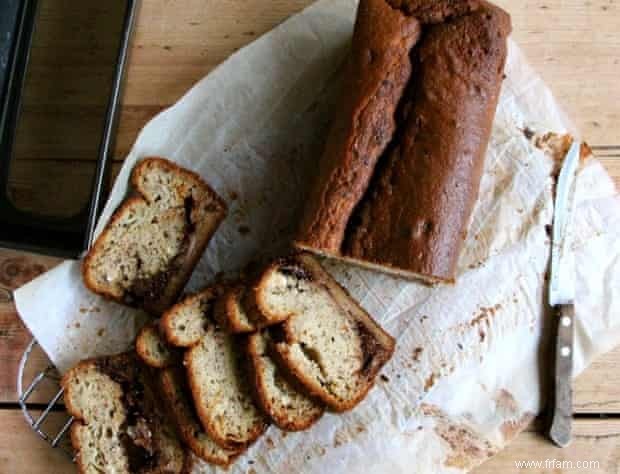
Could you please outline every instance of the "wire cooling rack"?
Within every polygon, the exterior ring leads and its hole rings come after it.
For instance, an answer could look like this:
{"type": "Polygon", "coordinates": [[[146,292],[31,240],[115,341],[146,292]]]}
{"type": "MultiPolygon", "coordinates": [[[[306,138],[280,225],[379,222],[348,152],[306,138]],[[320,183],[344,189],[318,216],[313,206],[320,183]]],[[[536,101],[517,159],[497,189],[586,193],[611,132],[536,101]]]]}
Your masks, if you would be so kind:
{"type": "Polygon", "coordinates": [[[34,338],[28,346],[22,356],[18,369],[17,383],[18,401],[23,414],[27,422],[36,433],[53,447],[62,449],[65,453],[73,458],[73,453],[67,444],[61,443],[75,418],[67,416],[67,419],[59,430],[53,433],[49,433],[44,430],[43,426],[50,413],[61,408],[60,401],[63,395],[64,391],[60,386],[60,376],[55,367],[50,364],[42,371],[37,373],[24,390],[25,375],[28,364],[32,362],[31,354],[38,344],[34,338]],[[38,388],[46,381],[50,382],[59,389],[38,416],[33,415],[29,407],[28,401],[38,388]]]}

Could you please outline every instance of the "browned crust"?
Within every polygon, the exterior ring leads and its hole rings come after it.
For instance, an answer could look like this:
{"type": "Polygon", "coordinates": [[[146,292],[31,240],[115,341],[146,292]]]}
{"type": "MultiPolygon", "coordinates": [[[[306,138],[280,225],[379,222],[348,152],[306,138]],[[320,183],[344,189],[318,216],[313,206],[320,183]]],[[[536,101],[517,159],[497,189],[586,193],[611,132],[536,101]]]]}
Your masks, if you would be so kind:
{"type": "MultiPolygon", "coordinates": [[[[175,334],[174,321],[178,314],[178,311],[184,308],[184,306],[192,304],[196,300],[205,298],[207,305],[211,305],[224,290],[225,286],[221,284],[214,284],[192,295],[187,296],[166,311],[162,316],[160,323],[160,327],[164,336],[168,343],[176,347],[190,347],[196,344],[200,341],[201,335],[194,339],[188,342],[181,341],[175,334]]],[[[206,324],[208,321],[208,306],[203,316],[206,324]]]]}
{"type": "Polygon", "coordinates": [[[178,377],[183,376],[178,372],[181,368],[168,368],[163,370],[158,374],[160,386],[168,407],[171,410],[172,416],[183,440],[194,454],[205,461],[226,468],[241,454],[243,453],[245,449],[240,449],[235,453],[228,456],[228,460],[224,461],[218,457],[211,456],[208,451],[202,448],[201,444],[196,438],[197,430],[203,429],[198,426],[198,420],[192,417],[188,411],[190,408],[183,408],[178,405],[181,403],[191,403],[190,394],[186,400],[179,399],[176,394],[176,390],[175,386],[178,382],[178,377]]]}
{"type": "Polygon", "coordinates": [[[159,321],[155,321],[145,325],[140,331],[136,339],[135,348],[138,356],[148,366],[158,369],[163,369],[176,364],[178,359],[173,352],[174,348],[167,346],[166,342],[163,338],[160,330],[159,321]],[[161,344],[166,345],[169,352],[170,350],[170,356],[162,362],[157,358],[153,358],[149,355],[147,339],[153,332],[159,339],[161,344]]]}
{"type": "Polygon", "coordinates": [[[382,266],[404,268],[411,272],[447,280],[455,279],[458,261],[477,197],[488,143],[501,87],[507,50],[506,39],[510,31],[510,17],[498,8],[485,6],[475,12],[429,28],[420,42],[417,55],[417,76],[414,86],[404,99],[411,111],[403,121],[397,142],[377,171],[367,193],[359,204],[341,250],[347,256],[382,266]]]}
{"type": "MultiPolygon", "coordinates": [[[[477,195],[485,152],[501,84],[507,37],[511,29],[509,14],[483,0],[361,0],[346,77],[347,84],[360,83],[360,87],[349,87],[344,93],[328,137],[319,172],[294,243],[295,248],[338,259],[400,277],[430,283],[450,283],[455,280],[457,264],[477,195]],[[424,31],[411,55],[414,61],[413,72],[407,79],[408,85],[396,96],[375,98],[370,85],[380,80],[387,80],[391,70],[386,63],[376,71],[372,68],[385,59],[381,56],[392,54],[388,40],[398,34],[398,28],[380,29],[381,23],[400,22],[418,20],[424,31]],[[387,112],[399,122],[385,130],[390,134],[391,146],[382,148],[379,158],[373,142],[363,140],[375,124],[376,116],[387,112]],[[359,109],[370,98],[374,98],[375,115],[364,116],[359,109]],[[375,60],[366,65],[359,59],[369,52],[377,54],[375,60]],[[440,48],[452,36],[453,44],[440,48]],[[359,143],[358,149],[350,147],[350,143],[359,143]],[[479,20],[488,18],[488,26],[479,20]],[[356,159],[354,151],[364,160],[356,159]]],[[[397,62],[408,63],[409,57],[400,57],[397,62]]]]}
{"type": "Polygon", "coordinates": [[[248,447],[260,437],[268,427],[268,422],[258,423],[243,442],[231,442],[216,429],[212,421],[207,404],[203,403],[199,396],[200,390],[191,368],[192,351],[197,350],[197,344],[186,351],[184,359],[184,365],[186,368],[187,377],[195,408],[199,419],[203,427],[208,434],[217,444],[226,449],[242,450],[248,447]]]}
{"type": "Polygon", "coordinates": [[[117,210],[113,214],[108,223],[94,243],[91,248],[82,261],[81,270],[84,283],[87,288],[93,292],[111,300],[124,304],[122,297],[117,296],[109,292],[104,288],[99,287],[91,277],[89,270],[91,261],[99,249],[113,224],[117,222],[128,209],[134,204],[146,202],[142,196],[130,196],[122,202],[117,210]]]}
{"type": "Polygon", "coordinates": [[[270,311],[264,300],[264,293],[265,286],[271,274],[277,271],[279,267],[283,262],[283,259],[277,259],[266,266],[264,270],[248,285],[243,300],[243,304],[247,313],[249,318],[253,321],[257,329],[262,329],[282,322],[291,317],[289,313],[278,314],[270,311]]]}
{"type": "Polygon", "coordinates": [[[243,304],[243,295],[246,289],[243,283],[230,286],[215,302],[213,312],[215,320],[222,328],[228,332],[237,334],[253,332],[257,328],[253,325],[247,325],[240,321],[237,309],[237,304],[243,304]]]}
{"type": "Polygon", "coordinates": [[[197,174],[163,158],[157,157],[148,157],[139,162],[132,171],[130,182],[134,190],[139,196],[129,196],[116,211],[83,260],[81,269],[85,286],[95,293],[125,305],[123,298],[112,294],[104,289],[99,287],[91,277],[88,270],[91,260],[103,244],[103,240],[107,235],[112,224],[118,220],[132,202],[148,203],[138,184],[140,174],[144,168],[154,164],[184,176],[188,180],[196,182],[217,206],[219,211],[214,226],[198,228],[192,234],[187,252],[183,257],[183,261],[178,272],[171,277],[162,296],[156,301],[144,302],[143,307],[146,311],[157,316],[167,309],[177,298],[190,277],[193,270],[215,232],[227,214],[227,206],[224,200],[197,174]]]}
{"type": "Polygon", "coordinates": [[[345,235],[346,225],[357,203],[366,191],[378,160],[388,145],[396,129],[395,114],[399,100],[411,76],[410,52],[418,40],[421,30],[418,20],[393,8],[384,0],[362,0],[359,5],[351,49],[344,74],[347,86],[344,90],[327,139],[318,174],[310,193],[297,238],[298,243],[338,253],[345,235]]]}
{"type": "Polygon", "coordinates": [[[81,427],[85,426],[81,419],[77,419],[80,421],[74,421],[70,429],[70,440],[73,447],[75,451],[75,457],[77,468],[79,474],[86,474],[86,469],[83,464],[82,459],[80,453],[81,444],[77,436],[77,432],[81,427]]]}
{"type": "Polygon", "coordinates": [[[263,372],[263,364],[257,347],[259,334],[254,333],[247,336],[244,346],[245,351],[247,355],[248,371],[251,382],[252,393],[257,404],[276,426],[285,431],[301,431],[307,429],[319,420],[323,416],[324,408],[317,405],[318,409],[316,415],[308,418],[291,421],[277,410],[270,401],[265,389],[265,382],[263,372]]]}
{"type": "Polygon", "coordinates": [[[76,371],[80,371],[89,367],[94,363],[94,359],[88,359],[82,361],[65,373],[61,380],[60,384],[64,391],[64,401],[65,407],[70,416],[75,418],[70,430],[70,441],[76,453],[76,462],[79,474],[86,474],[85,466],[83,466],[80,454],[81,444],[77,436],[77,430],[84,425],[83,420],[82,413],[75,408],[71,402],[71,387],[68,381],[76,371]]]}
{"type": "Polygon", "coordinates": [[[314,280],[325,287],[340,306],[344,310],[361,325],[360,329],[373,338],[367,340],[373,351],[371,360],[365,374],[367,382],[357,393],[355,397],[343,401],[333,396],[320,385],[308,377],[293,364],[289,362],[288,356],[289,350],[288,345],[294,343],[295,339],[290,319],[281,324],[282,341],[275,343],[273,353],[274,359],[283,369],[291,373],[308,392],[321,400],[334,412],[343,412],[351,409],[364,399],[368,392],[374,385],[375,378],[380,370],[391,358],[395,349],[395,339],[384,330],[349,294],[346,289],[339,285],[310,254],[299,254],[293,257],[312,274],[314,280]]]}

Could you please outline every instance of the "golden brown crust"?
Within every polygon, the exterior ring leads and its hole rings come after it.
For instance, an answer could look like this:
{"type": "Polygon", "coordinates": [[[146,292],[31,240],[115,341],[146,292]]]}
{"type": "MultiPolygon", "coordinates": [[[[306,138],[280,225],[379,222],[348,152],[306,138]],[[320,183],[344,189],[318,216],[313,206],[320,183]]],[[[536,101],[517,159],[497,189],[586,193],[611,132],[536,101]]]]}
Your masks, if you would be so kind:
{"type": "Polygon", "coordinates": [[[273,402],[268,395],[265,388],[267,383],[264,377],[264,368],[258,348],[258,338],[261,337],[258,333],[247,335],[244,345],[244,349],[248,357],[248,371],[251,382],[252,392],[255,398],[257,404],[276,426],[285,431],[301,431],[309,428],[319,420],[323,414],[323,407],[318,406],[313,416],[302,418],[297,418],[292,420],[282,414],[274,407],[273,402]]]}
{"type": "Polygon", "coordinates": [[[421,30],[417,19],[405,15],[389,6],[384,0],[362,0],[359,6],[352,46],[345,73],[347,87],[344,91],[328,136],[317,177],[309,197],[297,240],[300,244],[337,253],[345,236],[346,224],[356,205],[366,191],[378,159],[387,146],[396,128],[394,117],[399,100],[411,76],[410,51],[418,40],[421,30]]]}
{"type": "MultiPolygon", "coordinates": [[[[482,0],[361,0],[346,83],[367,82],[363,87],[347,89],[329,135],[318,178],[308,201],[301,227],[294,244],[297,248],[410,279],[422,279],[430,283],[455,281],[457,263],[477,195],[484,158],[502,80],[510,23],[509,14],[482,0]],[[373,101],[376,114],[387,113],[397,121],[386,129],[391,146],[378,148],[364,138],[372,131],[376,115],[361,117],[351,103],[362,104],[372,95],[368,84],[387,79],[391,70],[385,63],[377,72],[368,66],[367,74],[354,73],[351,64],[360,63],[363,52],[382,50],[387,58],[391,45],[387,40],[398,33],[396,28],[383,31],[367,26],[389,22],[417,21],[424,34],[417,34],[409,48],[414,66],[399,94],[373,101]],[[343,126],[355,122],[356,128],[343,126]],[[371,23],[373,15],[381,18],[371,23]]],[[[396,59],[410,68],[409,58],[396,55],[396,59]]]]}
{"type": "Polygon", "coordinates": [[[97,251],[103,245],[102,243],[106,238],[113,224],[120,220],[125,212],[134,205],[144,202],[143,198],[139,196],[131,196],[126,199],[112,215],[108,223],[94,243],[91,248],[82,261],[81,268],[82,275],[85,286],[91,291],[111,300],[123,303],[122,296],[116,295],[109,292],[106,289],[99,287],[91,276],[89,269],[97,251]]]}
{"type": "Polygon", "coordinates": [[[221,434],[215,426],[212,418],[205,403],[199,403],[201,390],[193,372],[190,368],[191,364],[192,350],[197,350],[197,345],[185,351],[184,364],[186,368],[187,377],[195,408],[199,419],[204,429],[217,444],[226,449],[242,450],[247,448],[259,438],[269,426],[265,423],[257,424],[253,430],[247,434],[246,442],[232,442],[221,434]]]}
{"type": "Polygon", "coordinates": [[[229,453],[226,458],[213,455],[197,438],[202,428],[198,425],[198,421],[190,411],[190,407],[191,401],[189,393],[181,399],[177,393],[178,385],[182,383],[181,379],[184,375],[181,369],[176,367],[162,370],[158,375],[161,388],[164,396],[171,411],[182,438],[194,454],[205,461],[226,468],[246,449],[241,448],[235,452],[229,453]]]}
{"type": "Polygon", "coordinates": [[[281,262],[279,259],[270,263],[248,284],[243,300],[243,305],[249,317],[253,322],[257,330],[280,323],[288,318],[291,315],[286,313],[278,314],[269,309],[264,300],[264,289],[270,275],[278,269],[281,262]]]}
{"type": "Polygon", "coordinates": [[[177,364],[180,359],[180,355],[174,351],[174,348],[168,346],[164,340],[159,323],[159,321],[154,321],[145,325],[140,331],[136,339],[135,348],[137,354],[144,363],[149,366],[158,369],[163,369],[177,364]],[[160,358],[152,354],[152,348],[150,345],[150,340],[162,345],[159,351],[162,355],[160,358]]]}
{"type": "Polygon", "coordinates": [[[367,195],[359,205],[343,249],[344,254],[356,259],[395,268],[405,268],[409,272],[445,280],[454,280],[458,261],[478,192],[488,142],[499,96],[507,50],[506,38],[510,30],[509,16],[499,9],[485,7],[473,13],[429,28],[419,46],[416,84],[409,97],[405,98],[411,105],[399,142],[376,175],[367,195]]]}
{"type": "Polygon", "coordinates": [[[166,311],[161,317],[160,327],[164,336],[168,343],[176,347],[190,347],[198,343],[203,333],[200,333],[193,337],[183,340],[178,333],[175,320],[180,317],[184,309],[202,300],[202,304],[203,320],[205,324],[208,323],[208,314],[211,309],[211,306],[222,293],[226,289],[225,285],[219,284],[214,284],[192,295],[187,296],[166,311]]]}
{"type": "MultiPolygon", "coordinates": [[[[129,196],[114,213],[112,217],[83,260],[81,269],[85,286],[94,292],[106,298],[125,304],[141,307],[151,314],[159,316],[177,299],[212,237],[227,213],[227,205],[219,195],[196,173],[183,168],[172,162],[158,157],[150,157],[144,159],[137,164],[132,171],[130,182],[137,196],[129,196]],[[210,200],[213,211],[212,219],[208,224],[204,218],[202,223],[190,218],[195,225],[195,229],[191,231],[187,247],[180,257],[180,261],[173,272],[168,276],[163,289],[157,299],[146,298],[140,302],[133,302],[123,294],[119,295],[114,294],[95,282],[89,272],[94,256],[101,251],[112,225],[118,221],[130,206],[138,204],[143,205],[148,205],[148,200],[140,186],[140,177],[150,166],[156,166],[182,176],[188,182],[195,183],[210,200]]],[[[191,214],[197,211],[193,208],[191,214]]]]}
{"type": "Polygon", "coordinates": [[[230,286],[215,302],[213,312],[215,320],[222,328],[228,332],[237,334],[254,332],[257,329],[255,325],[251,323],[243,321],[240,318],[238,306],[243,304],[243,297],[247,287],[242,283],[238,283],[230,286]]]}

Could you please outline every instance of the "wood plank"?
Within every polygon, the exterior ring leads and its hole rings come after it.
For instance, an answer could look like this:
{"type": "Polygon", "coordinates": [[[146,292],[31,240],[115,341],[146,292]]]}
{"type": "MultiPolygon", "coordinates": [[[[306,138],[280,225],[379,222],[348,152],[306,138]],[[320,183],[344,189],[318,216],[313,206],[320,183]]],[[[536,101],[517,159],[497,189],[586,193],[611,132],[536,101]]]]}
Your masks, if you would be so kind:
{"type": "MultiPolygon", "coordinates": [[[[16,474],[20,473],[37,474],[64,474],[77,472],[69,455],[59,449],[54,449],[47,443],[37,436],[27,424],[20,410],[0,410],[0,453],[0,474],[16,474]]],[[[46,429],[50,431],[58,429],[67,419],[65,413],[51,413],[50,418],[50,424],[46,423],[46,429]]]]}
{"type": "Polygon", "coordinates": [[[593,145],[619,145],[620,111],[614,104],[620,103],[620,89],[617,84],[620,71],[618,17],[620,13],[620,4],[611,0],[584,1],[580,0],[526,0],[517,2],[513,0],[499,0],[495,2],[511,12],[514,29],[513,37],[524,50],[534,69],[540,73],[589,143],[593,145]]]}
{"type": "MultiPolygon", "coordinates": [[[[565,462],[564,467],[536,468],[526,469],[533,474],[590,472],[604,474],[615,474],[620,461],[620,420],[585,420],[579,419],[575,421],[575,437],[573,443],[569,449],[562,450],[555,447],[536,431],[527,431],[521,434],[509,447],[487,462],[473,471],[476,474],[494,474],[499,472],[506,474],[522,472],[525,468],[518,468],[515,462],[524,461],[540,462],[543,466],[547,459],[549,464],[554,460],[565,462]],[[585,461],[598,463],[587,469],[577,469],[577,461],[585,461]],[[572,469],[568,466],[567,462],[572,462],[572,469]]],[[[36,435],[26,423],[20,411],[16,410],[0,410],[0,426],[4,426],[0,433],[0,472],[12,473],[27,472],[31,474],[50,474],[75,472],[69,457],[64,452],[53,449],[36,435]]],[[[66,419],[64,413],[51,413],[49,431],[61,425],[66,419]]]]}
{"type": "Polygon", "coordinates": [[[506,474],[527,472],[533,474],[554,473],[558,474],[584,472],[595,474],[617,474],[620,463],[620,419],[596,419],[592,420],[576,419],[574,425],[574,437],[571,446],[565,450],[557,448],[538,432],[528,431],[521,434],[506,449],[490,460],[474,470],[474,474],[494,474],[499,473],[506,474]],[[518,467],[517,463],[524,461],[540,462],[540,467],[518,467]],[[587,467],[577,468],[577,462],[588,462],[587,467]]]}
{"type": "MultiPolygon", "coordinates": [[[[19,363],[22,355],[32,338],[29,332],[23,325],[7,292],[21,286],[45,271],[58,264],[61,260],[56,258],[37,255],[5,249],[0,249],[0,368],[0,403],[17,401],[17,390],[16,383],[19,363]]],[[[47,359],[41,351],[33,353],[32,364],[28,368],[25,379],[30,381],[35,373],[47,366],[47,359]]],[[[57,388],[47,383],[41,386],[41,390],[34,393],[31,401],[37,403],[46,403],[57,388]]]]}
{"type": "Polygon", "coordinates": [[[620,365],[620,346],[600,357],[575,381],[574,388],[575,394],[574,407],[576,413],[604,413],[609,414],[616,413],[620,413],[620,372],[617,370],[620,365]]]}

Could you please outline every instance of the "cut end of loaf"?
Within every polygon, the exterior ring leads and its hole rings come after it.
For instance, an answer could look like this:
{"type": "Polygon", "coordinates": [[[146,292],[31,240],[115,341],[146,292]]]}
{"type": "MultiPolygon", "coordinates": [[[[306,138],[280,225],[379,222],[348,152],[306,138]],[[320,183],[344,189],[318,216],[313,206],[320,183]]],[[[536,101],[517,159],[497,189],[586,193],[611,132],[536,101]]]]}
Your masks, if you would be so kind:
{"type": "Polygon", "coordinates": [[[433,286],[443,284],[454,284],[456,279],[453,276],[449,277],[442,277],[423,274],[406,270],[407,269],[398,268],[386,263],[380,263],[347,256],[340,253],[314,247],[300,241],[295,241],[293,245],[297,250],[310,253],[322,257],[340,261],[359,267],[371,270],[407,280],[422,283],[429,286],[433,286]]]}

